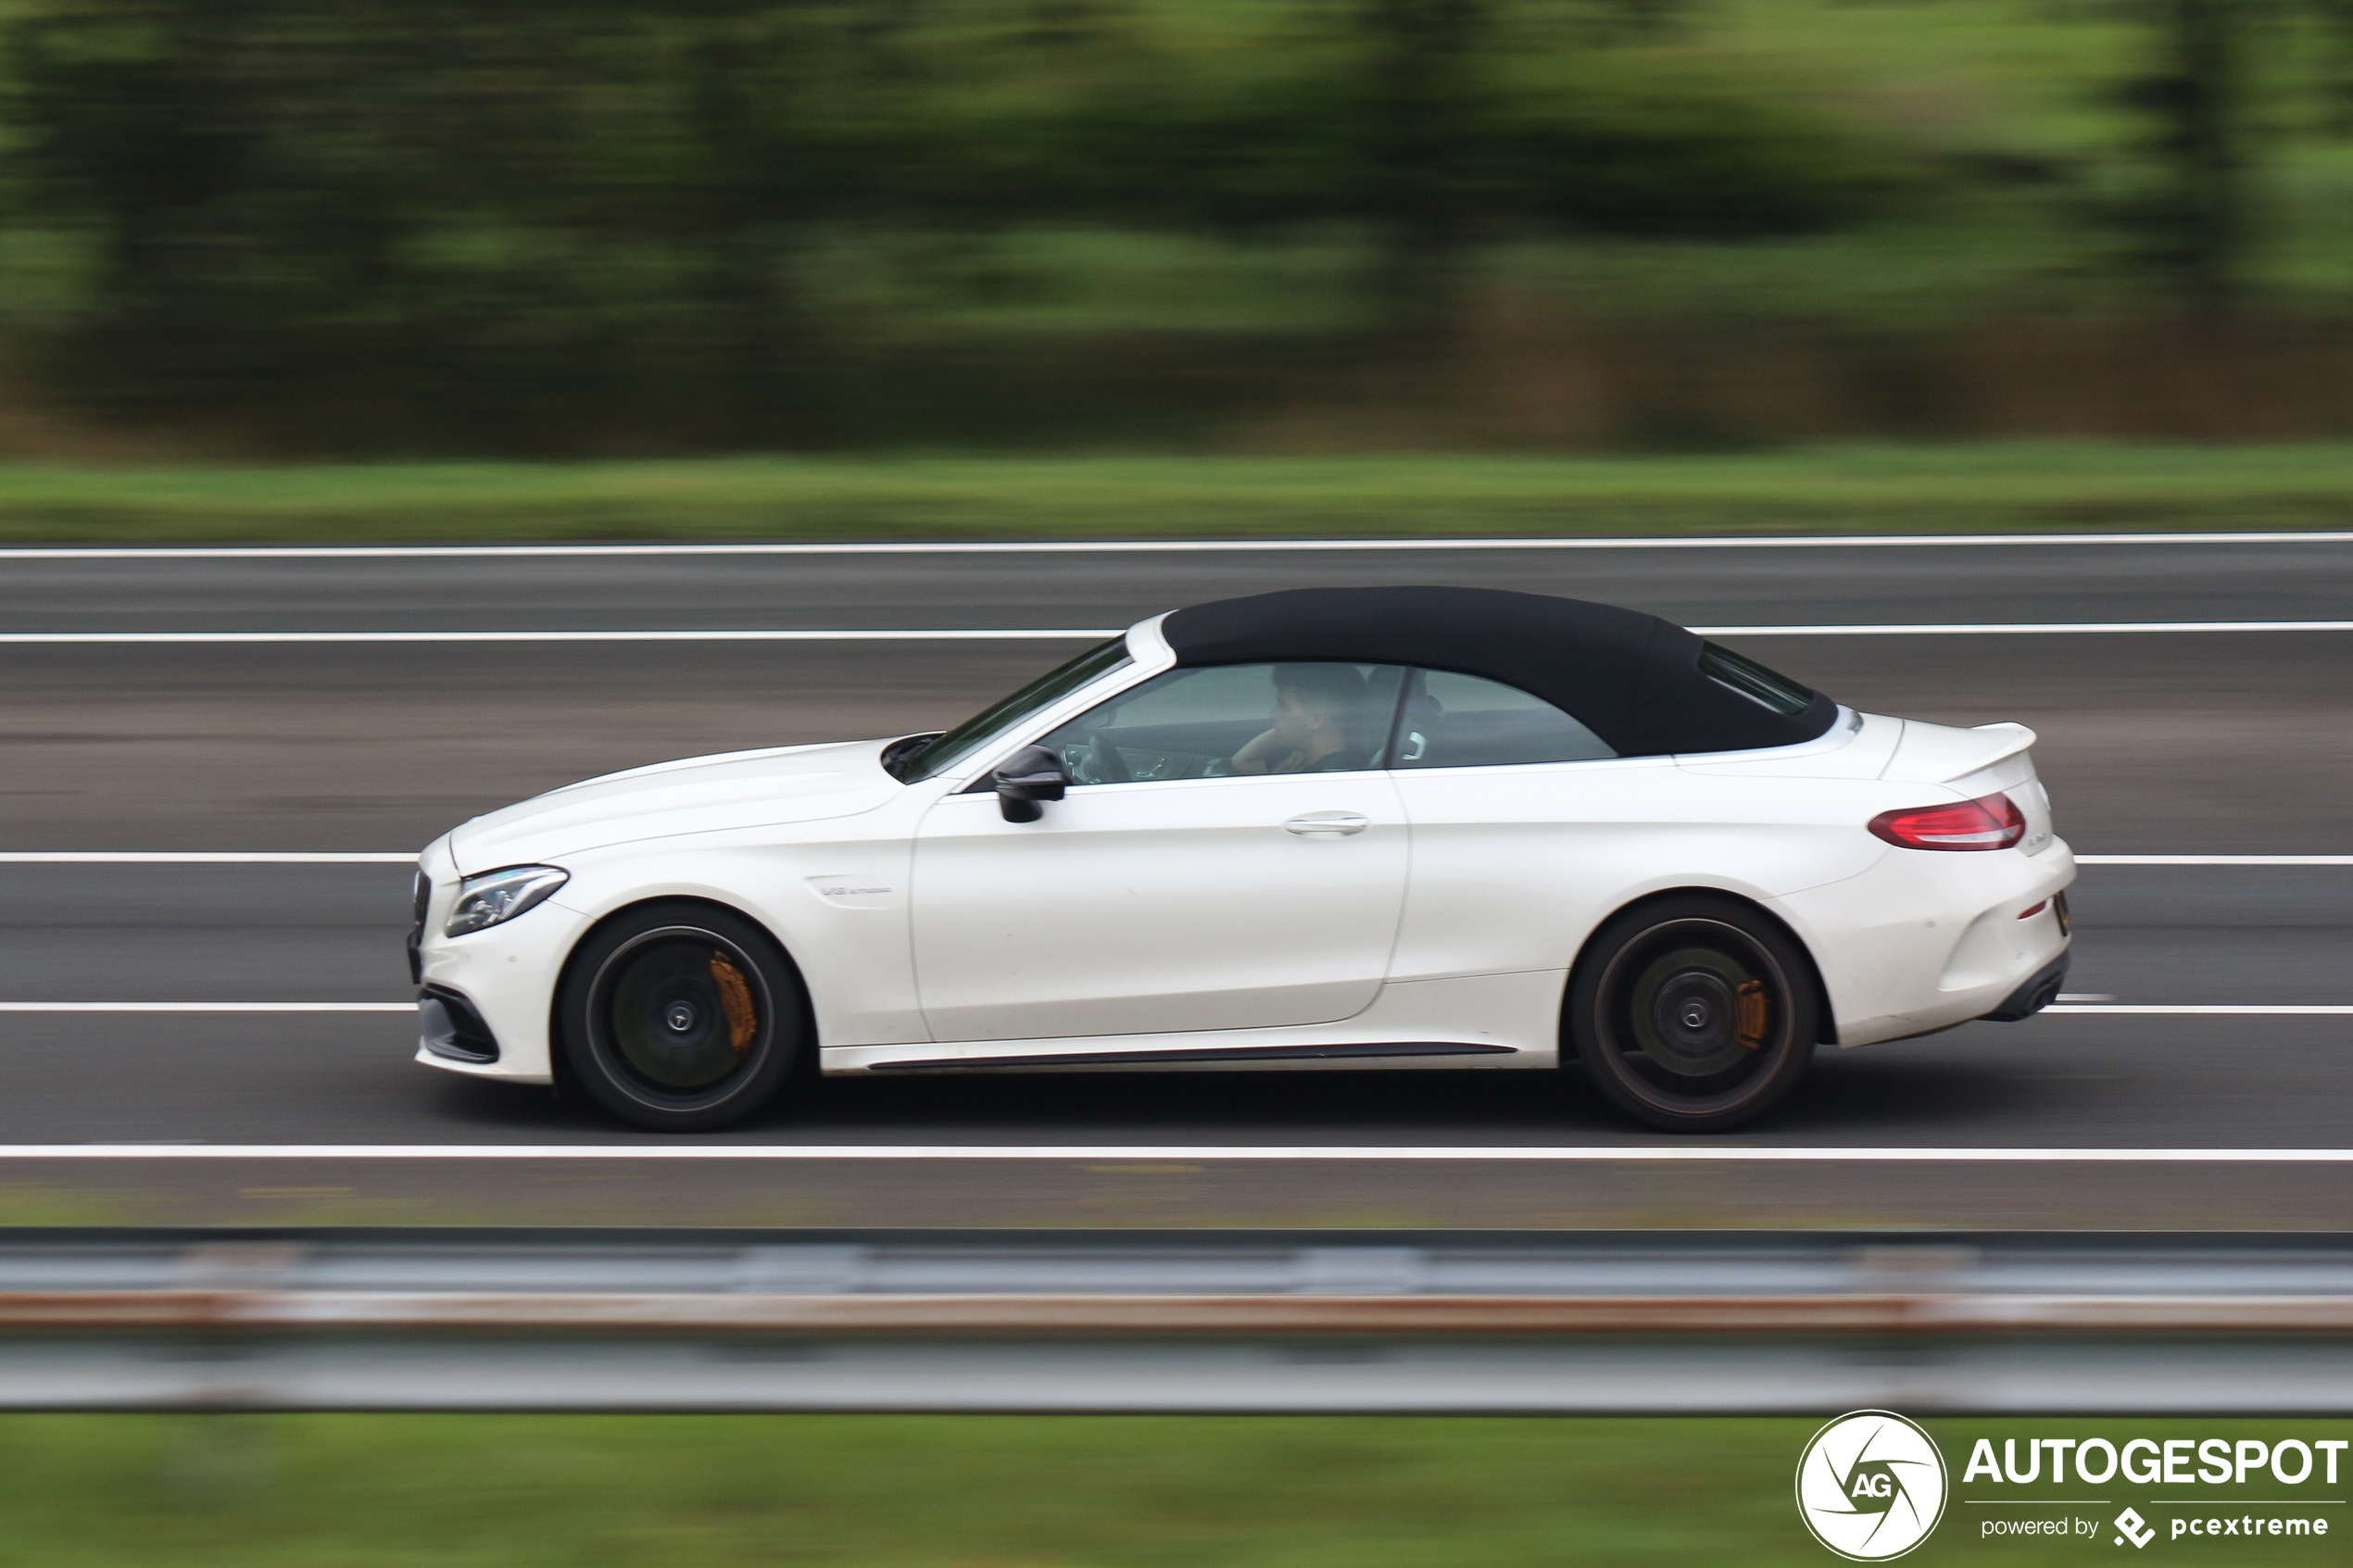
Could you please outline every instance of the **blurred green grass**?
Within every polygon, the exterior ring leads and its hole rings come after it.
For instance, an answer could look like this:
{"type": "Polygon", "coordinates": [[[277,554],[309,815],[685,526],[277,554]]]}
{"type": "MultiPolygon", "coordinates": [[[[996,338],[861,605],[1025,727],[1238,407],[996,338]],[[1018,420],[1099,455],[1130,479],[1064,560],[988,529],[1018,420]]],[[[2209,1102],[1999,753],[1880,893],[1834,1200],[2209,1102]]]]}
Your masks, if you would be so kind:
{"type": "Polygon", "coordinates": [[[1574,535],[2012,530],[2306,528],[2353,526],[2353,443],[2195,447],[2067,442],[1963,445],[1848,445],[1730,455],[1567,458],[1447,456],[1307,458],[1201,457],[749,458],[575,463],[445,463],[281,467],[81,467],[44,463],[0,464],[0,539],[15,544],[603,540],[1574,535]]]}
{"type": "MultiPolygon", "coordinates": [[[[1803,1531],[1791,1500],[1791,1475],[1814,1420],[783,1416],[8,1415],[0,1423],[0,1564],[71,1568],[325,1565],[346,1568],[789,1564],[797,1568],[1528,1568],[1542,1564],[1818,1564],[1831,1560],[1803,1531]]],[[[1976,1512],[1957,1504],[1911,1562],[1981,1561],[1976,1512]]],[[[1937,1423],[1948,1464],[1958,1465],[1976,1435],[2081,1434],[2095,1423],[1937,1423]]],[[[2287,1565],[2342,1560],[2339,1540],[2266,1541],[2262,1560],[2287,1565]]],[[[2000,1542],[2002,1561],[2033,1564],[2081,1558],[2076,1540],[2000,1542]]],[[[2263,1435],[2283,1423],[2139,1423],[2132,1430],[2263,1435]]]]}

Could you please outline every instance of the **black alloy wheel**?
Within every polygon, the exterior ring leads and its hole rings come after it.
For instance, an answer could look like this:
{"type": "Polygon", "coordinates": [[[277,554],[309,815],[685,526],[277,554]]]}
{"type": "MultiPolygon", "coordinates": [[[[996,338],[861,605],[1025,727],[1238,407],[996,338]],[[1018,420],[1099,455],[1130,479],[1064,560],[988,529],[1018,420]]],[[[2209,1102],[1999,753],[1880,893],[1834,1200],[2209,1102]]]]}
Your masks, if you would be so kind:
{"type": "Polygon", "coordinates": [[[1736,899],[1682,894],[1641,906],[1607,923],[1589,945],[1571,981],[1564,1034],[1598,1089],[1619,1109],[1656,1128],[1691,1132],[1722,1131],[1752,1121],[1790,1093],[1806,1071],[1818,1034],[1819,1013],[1815,972],[1801,947],[1779,925],[1736,899]]]}
{"type": "Polygon", "coordinates": [[[642,1127],[659,1131],[707,1131],[733,1123],[772,1099],[794,1070],[808,1034],[805,996],[794,967],[761,929],[740,916],[700,903],[664,903],[632,909],[591,935],[568,963],[557,1003],[561,1045],[572,1076],[605,1109],[642,1127]]]}

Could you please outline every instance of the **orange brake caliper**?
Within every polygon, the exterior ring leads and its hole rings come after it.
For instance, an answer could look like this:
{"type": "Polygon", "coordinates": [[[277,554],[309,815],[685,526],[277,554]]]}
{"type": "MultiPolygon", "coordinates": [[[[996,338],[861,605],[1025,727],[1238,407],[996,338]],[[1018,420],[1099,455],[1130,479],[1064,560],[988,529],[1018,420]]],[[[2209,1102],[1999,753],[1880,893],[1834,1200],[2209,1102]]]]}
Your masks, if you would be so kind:
{"type": "Polygon", "coordinates": [[[1757,1050],[1763,1047],[1769,1024],[1768,1005],[1762,982],[1748,979],[1736,987],[1737,1013],[1736,1038],[1739,1044],[1749,1050],[1757,1050]]]}
{"type": "Polygon", "coordinates": [[[711,961],[711,972],[719,990],[723,1007],[729,1025],[731,1047],[739,1059],[748,1057],[757,1031],[757,1014],[748,984],[742,972],[724,953],[714,950],[711,961]]]}

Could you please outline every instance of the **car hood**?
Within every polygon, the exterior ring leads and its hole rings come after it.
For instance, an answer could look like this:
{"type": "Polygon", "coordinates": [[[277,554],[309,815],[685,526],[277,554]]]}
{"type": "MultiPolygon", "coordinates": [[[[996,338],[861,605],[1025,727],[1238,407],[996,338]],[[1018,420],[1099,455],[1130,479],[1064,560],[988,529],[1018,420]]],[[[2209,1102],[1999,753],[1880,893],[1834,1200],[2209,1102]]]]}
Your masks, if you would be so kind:
{"type": "Polygon", "coordinates": [[[584,781],[472,819],[449,835],[458,871],[464,875],[511,865],[554,860],[568,853],[646,838],[822,820],[867,810],[896,795],[902,786],[882,769],[878,759],[885,741],[863,741],[722,754],[658,764],[584,781]]]}

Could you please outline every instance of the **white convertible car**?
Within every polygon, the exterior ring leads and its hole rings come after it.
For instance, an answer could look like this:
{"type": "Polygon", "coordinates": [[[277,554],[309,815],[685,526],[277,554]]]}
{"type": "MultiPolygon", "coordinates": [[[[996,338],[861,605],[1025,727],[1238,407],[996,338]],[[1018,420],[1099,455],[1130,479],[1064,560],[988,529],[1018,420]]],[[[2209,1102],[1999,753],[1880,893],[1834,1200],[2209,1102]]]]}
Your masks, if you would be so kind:
{"type": "Polygon", "coordinates": [[[1201,605],[1145,621],[944,734],[739,752],[647,767],[573,785],[468,822],[423,851],[411,943],[426,1064],[490,1079],[571,1085],[642,1127],[715,1129],[773,1100],[810,1067],[831,1074],[1062,1070],[1552,1069],[1572,1061],[1623,1111],[1662,1129],[1712,1131],[1752,1120],[1793,1089],[1818,1045],[1857,1047],[2040,1010],[2062,984],[2073,856],[2055,835],[2022,725],[1958,728],[1859,713],[1655,616],[1563,598],[1465,588],[1300,590],[1201,605]]]}

